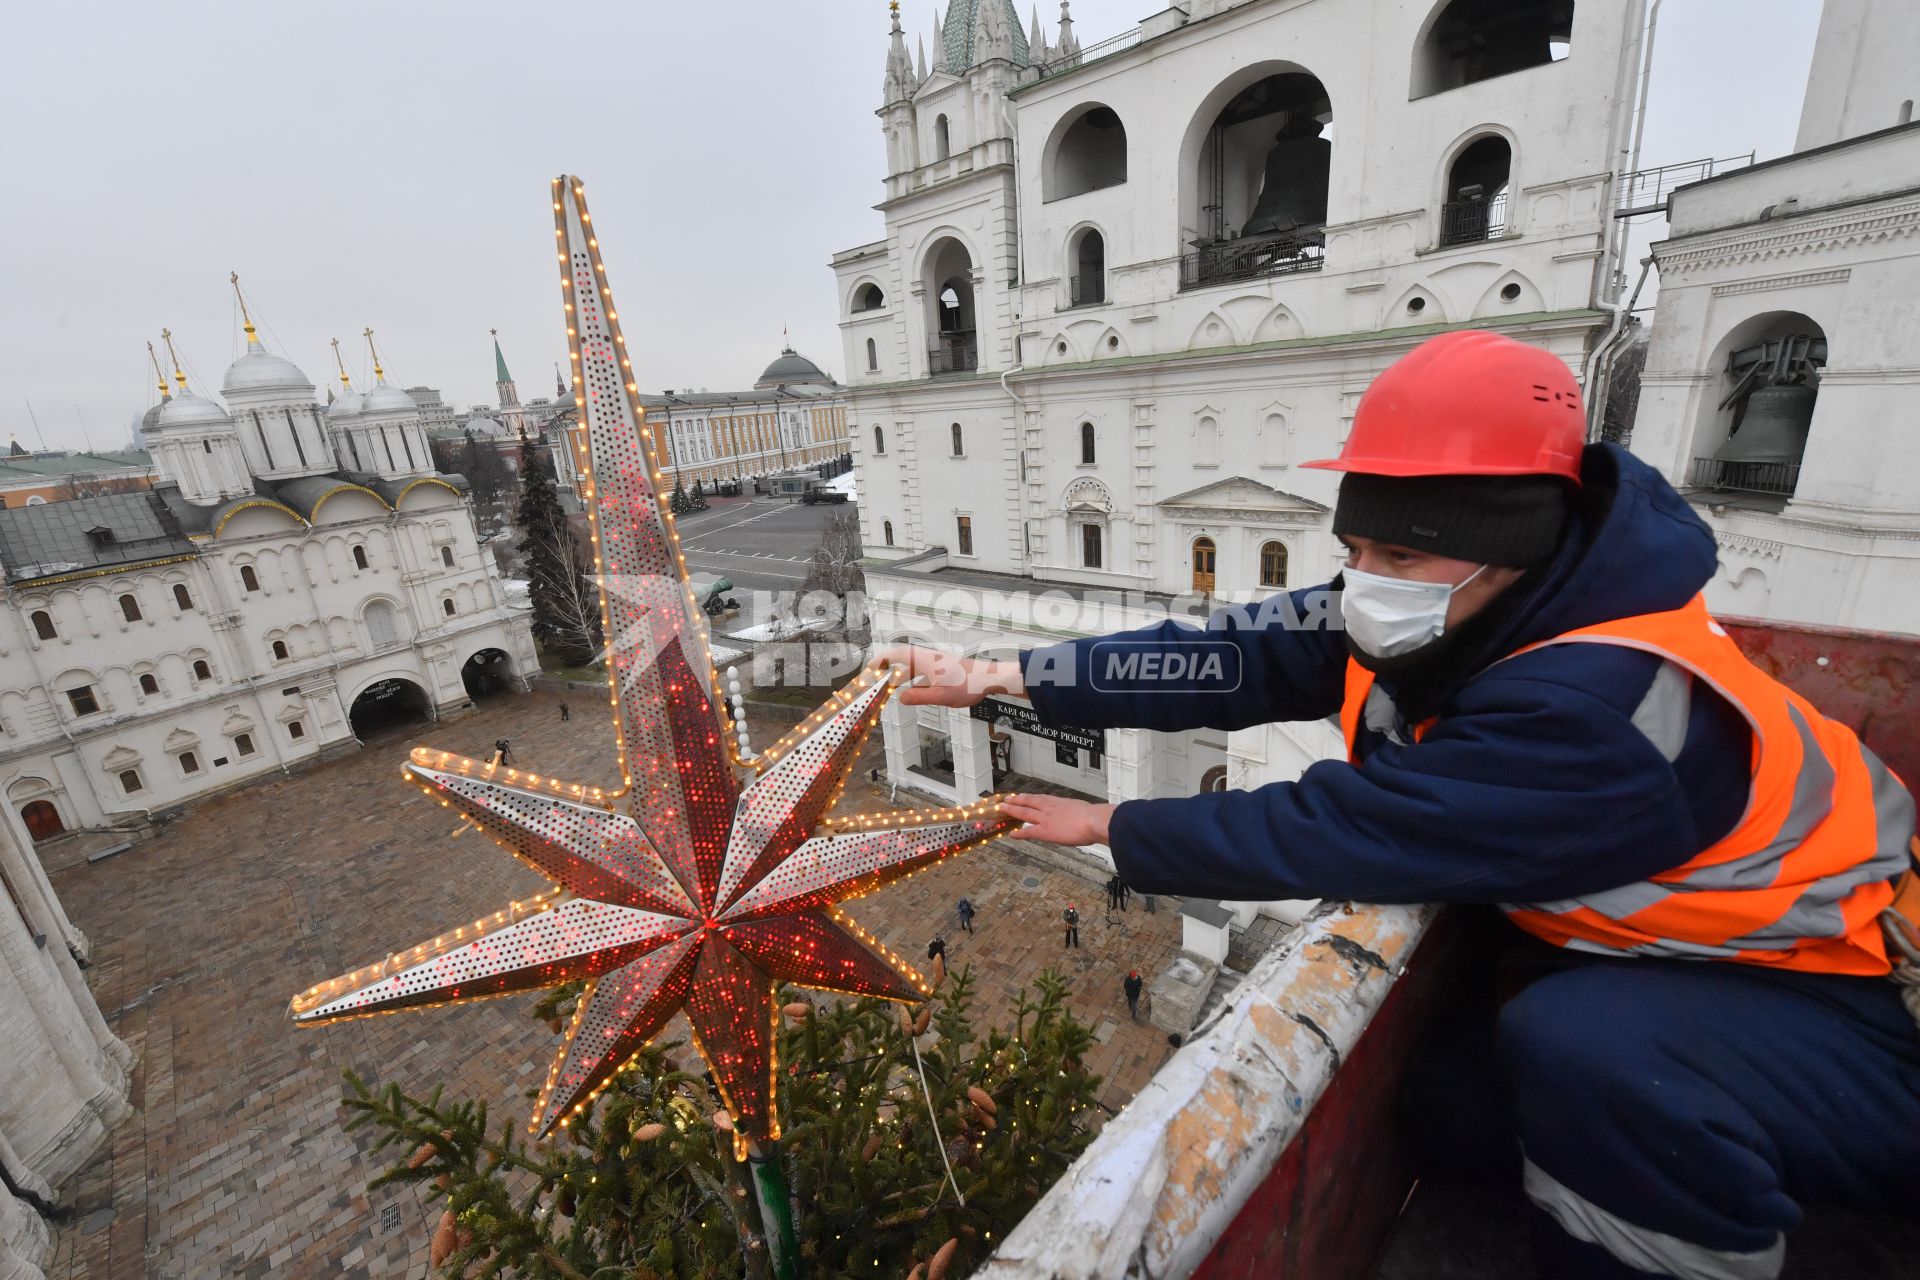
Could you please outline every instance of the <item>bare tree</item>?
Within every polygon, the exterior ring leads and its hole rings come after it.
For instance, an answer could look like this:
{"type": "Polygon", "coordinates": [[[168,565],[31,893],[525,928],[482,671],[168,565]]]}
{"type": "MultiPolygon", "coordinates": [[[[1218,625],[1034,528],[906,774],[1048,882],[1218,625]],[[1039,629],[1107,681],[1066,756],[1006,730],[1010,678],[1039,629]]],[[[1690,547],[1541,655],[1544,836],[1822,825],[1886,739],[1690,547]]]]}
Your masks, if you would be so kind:
{"type": "Polygon", "coordinates": [[[70,475],[57,491],[59,500],[86,498],[143,491],[151,487],[150,476],[108,476],[92,472],[83,472],[70,475]]]}
{"type": "Polygon", "coordinates": [[[865,584],[858,518],[851,510],[833,513],[821,534],[798,594],[797,610],[804,621],[815,624],[824,636],[865,644],[867,627],[864,600],[865,584]]]}

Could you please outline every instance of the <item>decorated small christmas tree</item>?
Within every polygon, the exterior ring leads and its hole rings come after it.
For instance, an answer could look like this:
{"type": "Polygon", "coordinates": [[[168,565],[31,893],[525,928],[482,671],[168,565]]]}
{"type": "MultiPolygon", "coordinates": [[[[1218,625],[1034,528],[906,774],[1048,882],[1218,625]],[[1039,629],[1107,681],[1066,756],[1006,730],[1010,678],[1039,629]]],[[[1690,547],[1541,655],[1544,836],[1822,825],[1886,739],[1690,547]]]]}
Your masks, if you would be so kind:
{"type": "MultiPolygon", "coordinates": [[[[790,1190],[786,1206],[766,1205],[751,1165],[735,1160],[732,1125],[698,1059],[676,1042],[651,1044],[615,1084],[549,1143],[524,1142],[513,1119],[492,1120],[484,1103],[446,1100],[438,1087],[421,1099],[391,1085],[377,1092],[348,1072],[348,1128],[373,1128],[376,1148],[397,1160],[374,1184],[417,1183],[443,1209],[431,1256],[444,1275],[570,1280],[599,1275],[706,1278],[772,1275],[765,1229],[768,1209],[792,1215],[804,1274],[816,1280],[907,1276],[918,1264],[956,1279],[977,1266],[1088,1142],[1098,1080],[1083,1068],[1092,1033],[1066,1009],[1066,984],[1050,973],[1018,1001],[1012,1026],[976,1039],[969,1014],[972,982],[965,971],[946,981],[918,1014],[877,999],[811,1002],[790,988],[781,990],[782,1162],[790,1190]]],[[[552,991],[532,1009],[534,1016],[560,1026],[579,994],[575,985],[552,991]]]]}
{"type": "Polygon", "coordinates": [[[683,483],[677,479],[669,499],[670,510],[675,514],[685,514],[693,509],[691,501],[683,483]]]}

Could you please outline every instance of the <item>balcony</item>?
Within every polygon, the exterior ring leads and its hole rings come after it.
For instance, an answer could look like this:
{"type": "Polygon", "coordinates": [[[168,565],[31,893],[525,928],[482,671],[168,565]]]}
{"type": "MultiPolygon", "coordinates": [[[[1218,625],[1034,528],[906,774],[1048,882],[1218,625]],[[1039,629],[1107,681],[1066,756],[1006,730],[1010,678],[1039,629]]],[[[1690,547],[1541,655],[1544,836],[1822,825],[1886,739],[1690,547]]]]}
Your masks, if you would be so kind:
{"type": "Polygon", "coordinates": [[[1507,195],[1502,193],[1490,199],[1449,202],[1441,206],[1441,227],[1439,245],[1443,247],[1481,242],[1497,238],[1505,234],[1507,223],[1507,195]]]}
{"type": "Polygon", "coordinates": [[[1070,276],[1069,283],[1070,307],[1096,306],[1106,303],[1105,282],[1104,273],[1090,273],[1070,276]]]}
{"type": "Polygon", "coordinates": [[[1690,487],[1706,490],[1751,493],[1791,497],[1795,490],[1802,463],[1730,461],[1707,457],[1697,457],[1692,460],[1686,479],[1690,487]]]}
{"type": "Polygon", "coordinates": [[[1284,235],[1227,241],[1207,245],[1181,257],[1181,289],[1186,290],[1221,283],[1318,270],[1324,265],[1324,245],[1317,235],[1312,238],[1284,235]]]}
{"type": "Polygon", "coordinates": [[[928,350],[928,372],[931,377],[972,372],[978,370],[978,351],[974,329],[944,331],[939,336],[939,343],[928,350]]]}

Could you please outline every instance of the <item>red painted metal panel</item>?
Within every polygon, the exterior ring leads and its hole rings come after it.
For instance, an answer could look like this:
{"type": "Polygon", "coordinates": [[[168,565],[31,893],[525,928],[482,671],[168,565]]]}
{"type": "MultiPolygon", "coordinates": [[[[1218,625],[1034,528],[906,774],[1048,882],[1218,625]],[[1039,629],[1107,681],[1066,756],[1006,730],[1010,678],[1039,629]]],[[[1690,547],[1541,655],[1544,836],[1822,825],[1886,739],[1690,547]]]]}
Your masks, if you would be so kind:
{"type": "Polygon", "coordinates": [[[1409,1055],[1457,970],[1462,923],[1449,913],[1441,917],[1420,944],[1408,968],[1343,1063],[1300,1132],[1195,1273],[1192,1280],[1362,1280],[1373,1275],[1378,1256],[1414,1182],[1413,1170],[1395,1123],[1400,1082],[1409,1055]]]}
{"type": "Polygon", "coordinates": [[[1745,653],[1763,670],[1801,693],[1827,716],[1850,727],[1903,778],[1920,786],[1920,678],[1920,637],[1896,634],[1728,617],[1720,619],[1745,653]]]}

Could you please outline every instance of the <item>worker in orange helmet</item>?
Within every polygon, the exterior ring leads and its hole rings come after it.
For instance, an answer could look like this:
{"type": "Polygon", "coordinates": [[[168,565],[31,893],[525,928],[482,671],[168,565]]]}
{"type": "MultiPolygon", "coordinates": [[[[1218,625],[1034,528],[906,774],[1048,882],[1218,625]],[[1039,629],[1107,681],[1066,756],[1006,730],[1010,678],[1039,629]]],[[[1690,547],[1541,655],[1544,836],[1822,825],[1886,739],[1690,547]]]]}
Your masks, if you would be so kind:
{"type": "Polygon", "coordinates": [[[1006,801],[1028,838],[1108,847],[1119,874],[1141,891],[1251,900],[1322,897],[1384,903],[1447,902],[1496,906],[1512,924],[1490,971],[1409,1075],[1428,1146],[1477,1153],[1477,1167],[1523,1188],[1543,1277],[1771,1280],[1805,1202],[1920,1209],[1920,988],[1885,981],[1920,978],[1920,883],[1913,872],[1914,799],[1856,735],[1747,662],[1700,598],[1717,562],[1713,535],[1663,477],[1615,445],[1586,443],[1579,389],[1563,360],[1507,336],[1466,330],[1429,339],[1382,373],[1364,394],[1340,457],[1306,465],[1344,472],[1332,526],[1349,554],[1334,582],[1215,613],[1204,630],[1174,622],[987,662],[915,647],[880,654],[914,676],[903,702],[966,707],[992,692],[1028,697],[1044,721],[1087,728],[1228,729],[1339,716],[1348,756],[1261,788],[1106,805],[1033,794],[1006,801]],[[1231,662],[1167,661],[1203,653],[1231,662]]]}

